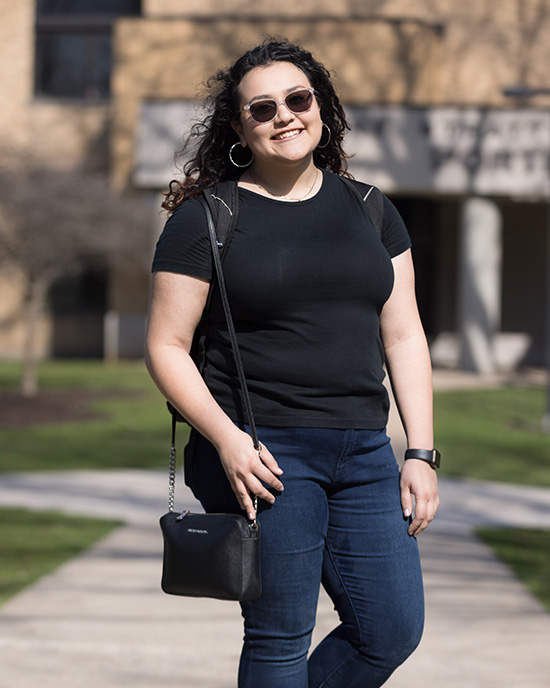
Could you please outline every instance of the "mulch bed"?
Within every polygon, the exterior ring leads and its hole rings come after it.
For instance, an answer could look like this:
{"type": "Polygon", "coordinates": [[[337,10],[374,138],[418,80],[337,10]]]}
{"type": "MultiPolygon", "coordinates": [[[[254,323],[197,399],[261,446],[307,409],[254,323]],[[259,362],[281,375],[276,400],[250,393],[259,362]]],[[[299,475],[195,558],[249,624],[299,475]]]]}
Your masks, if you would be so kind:
{"type": "Polygon", "coordinates": [[[97,419],[104,416],[89,408],[92,401],[109,396],[109,393],[72,389],[64,389],[62,390],[41,390],[35,397],[27,398],[14,391],[0,392],[0,428],[17,427],[51,423],[68,422],[97,419]]]}

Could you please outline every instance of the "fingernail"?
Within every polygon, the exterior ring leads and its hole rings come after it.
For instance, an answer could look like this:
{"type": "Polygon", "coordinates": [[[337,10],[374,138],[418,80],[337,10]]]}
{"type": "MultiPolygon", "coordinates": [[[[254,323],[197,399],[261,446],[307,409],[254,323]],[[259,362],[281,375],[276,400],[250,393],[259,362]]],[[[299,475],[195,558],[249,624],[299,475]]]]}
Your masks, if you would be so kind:
{"type": "Polygon", "coordinates": [[[249,520],[255,520],[256,516],[254,512],[249,512],[248,515],[249,520]]]}
{"type": "Polygon", "coordinates": [[[403,513],[405,518],[408,518],[410,515],[410,509],[406,508],[403,513]]]}

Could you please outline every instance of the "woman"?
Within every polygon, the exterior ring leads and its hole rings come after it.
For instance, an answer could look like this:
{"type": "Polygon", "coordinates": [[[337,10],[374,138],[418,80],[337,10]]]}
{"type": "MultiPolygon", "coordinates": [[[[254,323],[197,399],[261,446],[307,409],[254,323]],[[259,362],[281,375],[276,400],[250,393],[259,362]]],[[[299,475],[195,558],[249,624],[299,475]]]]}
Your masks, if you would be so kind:
{"type": "Polygon", "coordinates": [[[386,362],[410,449],[433,450],[430,358],[415,302],[410,242],[394,206],[385,198],[382,238],[377,235],[355,193],[339,178],[347,171],[342,139],[348,125],[326,69],[305,50],[285,41],[270,40],[243,55],[230,69],[217,73],[213,112],[195,132],[200,142],[194,158],[185,166],[186,180],[172,183],[163,206],[172,212],[157,246],[147,344],[147,366],[159,389],[197,431],[193,490],[207,511],[243,511],[252,516],[254,495],[260,498],[263,596],[242,604],[245,635],[239,673],[239,688],[368,688],[381,685],[418,645],[423,627],[423,593],[416,537],[429,523],[438,508],[436,475],[423,453],[404,462],[401,475],[385,431],[389,401],[382,383],[386,362]],[[194,332],[205,308],[212,268],[205,216],[197,195],[218,180],[237,178],[239,187],[239,218],[224,261],[224,272],[262,450],[258,454],[243,424],[231,352],[216,289],[209,309],[206,363],[201,377],[189,354],[194,332]],[[307,658],[321,582],[335,604],[341,623],[307,658]]]}

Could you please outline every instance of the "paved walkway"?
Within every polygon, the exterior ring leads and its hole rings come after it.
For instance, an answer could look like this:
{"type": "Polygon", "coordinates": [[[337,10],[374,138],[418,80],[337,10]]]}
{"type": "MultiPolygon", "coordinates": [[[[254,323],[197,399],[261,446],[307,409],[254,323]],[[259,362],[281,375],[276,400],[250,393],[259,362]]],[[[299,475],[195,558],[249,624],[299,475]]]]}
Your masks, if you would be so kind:
{"type": "MultiPolygon", "coordinates": [[[[97,545],[10,600],[0,610],[0,688],[160,688],[170,683],[187,688],[234,688],[242,632],[238,604],[164,596],[159,587],[161,542],[157,521],[166,504],[166,477],[164,471],[74,472],[0,475],[0,504],[120,518],[126,523],[97,545]]],[[[550,490],[441,479],[442,505],[437,519],[419,539],[426,582],[427,624],[420,650],[385,684],[390,688],[544,688],[550,687],[550,615],[471,532],[474,525],[521,525],[550,528],[550,490]]],[[[335,625],[335,614],[327,597],[321,595],[314,643],[335,625]]],[[[178,508],[197,508],[187,489],[179,487],[176,499],[178,508]]],[[[392,432],[397,448],[403,440],[393,419],[392,432]]]]}

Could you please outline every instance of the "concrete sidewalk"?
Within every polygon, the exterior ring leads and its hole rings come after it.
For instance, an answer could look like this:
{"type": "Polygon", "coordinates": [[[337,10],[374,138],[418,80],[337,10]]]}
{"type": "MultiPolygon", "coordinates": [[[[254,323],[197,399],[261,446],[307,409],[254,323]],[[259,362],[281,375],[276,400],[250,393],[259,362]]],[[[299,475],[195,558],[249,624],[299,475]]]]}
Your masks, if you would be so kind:
{"type": "MultiPolygon", "coordinates": [[[[183,599],[164,595],[159,589],[161,542],[157,521],[166,504],[166,475],[159,471],[117,471],[102,473],[84,471],[58,474],[17,474],[0,477],[0,504],[18,504],[37,509],[56,508],[70,512],[121,518],[127,523],[93,548],[13,598],[0,609],[0,687],[7,688],[121,688],[125,686],[157,688],[172,681],[186,688],[234,688],[242,632],[238,604],[217,601],[183,599]]],[[[471,532],[472,524],[529,525],[550,528],[550,490],[442,479],[442,506],[438,518],[419,539],[426,581],[427,621],[424,639],[419,650],[386,684],[392,688],[425,688],[426,683],[447,688],[547,688],[550,684],[549,652],[550,615],[471,532]]],[[[321,594],[315,643],[335,625],[336,619],[329,600],[321,594]]],[[[178,508],[197,508],[187,489],[179,487],[176,500],[178,508]]]]}

